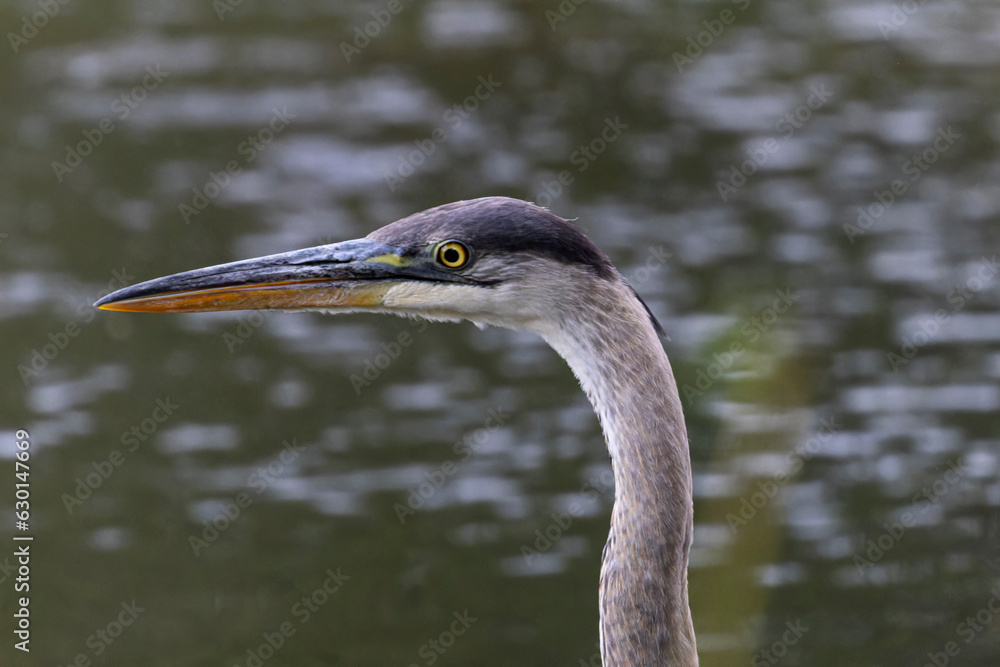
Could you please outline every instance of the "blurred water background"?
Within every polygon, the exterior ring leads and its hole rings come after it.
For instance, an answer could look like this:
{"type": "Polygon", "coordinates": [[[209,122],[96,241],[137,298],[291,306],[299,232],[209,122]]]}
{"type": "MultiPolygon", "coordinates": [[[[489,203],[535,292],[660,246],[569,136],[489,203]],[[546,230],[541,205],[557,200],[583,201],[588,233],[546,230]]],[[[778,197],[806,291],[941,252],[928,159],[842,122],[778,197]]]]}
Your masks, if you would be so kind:
{"type": "Polygon", "coordinates": [[[987,2],[740,0],[732,2],[441,0],[356,3],[323,0],[88,3],[8,1],[0,10],[0,317],[3,321],[0,534],[11,545],[15,429],[31,431],[32,652],[13,651],[13,546],[0,550],[4,665],[597,665],[597,580],[612,498],[609,462],[596,419],[566,366],[538,338],[511,332],[372,316],[331,317],[315,314],[151,316],[96,312],[89,305],[110,288],[200,266],[362,236],[398,217],[449,201],[499,194],[534,200],[579,223],[630,278],[670,334],[665,344],[684,397],[695,478],[696,533],[691,558],[691,601],[703,665],[1000,665],[1000,418],[1000,157],[1000,6],[987,2]]]}

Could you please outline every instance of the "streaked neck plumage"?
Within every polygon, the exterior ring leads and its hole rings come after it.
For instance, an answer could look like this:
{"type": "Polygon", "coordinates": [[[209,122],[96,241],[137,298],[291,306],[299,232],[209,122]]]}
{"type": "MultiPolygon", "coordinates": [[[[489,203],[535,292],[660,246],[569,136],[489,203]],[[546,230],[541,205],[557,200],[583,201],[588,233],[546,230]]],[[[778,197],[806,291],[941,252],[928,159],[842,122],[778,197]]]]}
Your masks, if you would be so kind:
{"type": "Polygon", "coordinates": [[[686,429],[677,387],[668,359],[647,312],[627,284],[620,279],[615,281],[595,280],[576,295],[574,312],[564,315],[559,326],[542,333],[550,345],[567,360],[598,414],[612,460],[616,488],[611,527],[603,558],[600,595],[601,658],[605,667],[660,665],[687,667],[699,664],[688,601],[687,578],[688,555],[693,531],[692,481],[686,429]]]}

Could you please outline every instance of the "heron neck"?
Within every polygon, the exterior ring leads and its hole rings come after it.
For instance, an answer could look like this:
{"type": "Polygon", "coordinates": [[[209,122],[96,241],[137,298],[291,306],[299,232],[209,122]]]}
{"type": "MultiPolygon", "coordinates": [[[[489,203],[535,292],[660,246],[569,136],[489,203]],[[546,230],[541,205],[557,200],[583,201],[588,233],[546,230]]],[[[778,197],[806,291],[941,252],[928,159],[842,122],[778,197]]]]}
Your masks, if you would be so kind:
{"type": "Polygon", "coordinates": [[[603,558],[601,580],[601,632],[603,659],[605,666],[646,664],[697,665],[694,634],[688,605],[687,576],[688,556],[692,535],[692,482],[686,430],[680,399],[669,361],[641,303],[625,285],[610,296],[593,291],[589,297],[592,307],[581,311],[587,317],[565,322],[548,341],[568,362],[598,414],[612,461],[616,488],[611,527],[603,558]]]}

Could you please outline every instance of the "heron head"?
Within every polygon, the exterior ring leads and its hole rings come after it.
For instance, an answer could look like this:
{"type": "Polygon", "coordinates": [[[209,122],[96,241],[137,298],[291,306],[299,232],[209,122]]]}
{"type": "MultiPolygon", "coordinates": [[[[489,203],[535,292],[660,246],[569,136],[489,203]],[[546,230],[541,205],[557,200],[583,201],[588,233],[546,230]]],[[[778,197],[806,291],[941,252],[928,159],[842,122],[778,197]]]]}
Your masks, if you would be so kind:
{"type": "Polygon", "coordinates": [[[106,310],[149,312],[189,312],[254,309],[321,310],[332,312],[380,312],[438,320],[469,320],[481,325],[498,325],[543,333],[566,313],[569,291],[581,297],[592,295],[599,284],[626,285],[607,257],[571,223],[533,204],[504,197],[489,197],[432,208],[390,224],[361,239],[256,258],[189,271],[130,286],[104,297],[95,305],[106,310]]]}

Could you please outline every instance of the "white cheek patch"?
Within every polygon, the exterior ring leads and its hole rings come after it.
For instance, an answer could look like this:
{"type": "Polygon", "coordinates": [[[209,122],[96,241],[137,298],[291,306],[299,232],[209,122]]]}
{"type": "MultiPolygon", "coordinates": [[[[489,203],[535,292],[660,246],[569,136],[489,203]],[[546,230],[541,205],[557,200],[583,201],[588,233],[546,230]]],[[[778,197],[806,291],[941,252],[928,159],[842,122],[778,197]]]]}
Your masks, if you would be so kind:
{"type": "Polygon", "coordinates": [[[417,281],[405,281],[393,285],[383,297],[382,305],[386,312],[420,316],[428,320],[457,322],[466,319],[471,319],[467,313],[467,308],[473,304],[468,303],[474,296],[465,293],[476,289],[465,287],[439,284],[417,281]]]}
{"type": "Polygon", "coordinates": [[[381,306],[384,312],[420,316],[428,319],[453,321],[467,320],[476,324],[519,329],[550,336],[562,327],[567,308],[571,313],[575,304],[586,302],[593,286],[593,273],[584,268],[569,266],[547,258],[534,257],[529,261],[495,261],[488,267],[478,266],[478,274],[495,282],[487,287],[453,283],[413,280],[403,280],[392,284],[383,295],[381,306]]]}
{"type": "Polygon", "coordinates": [[[532,322],[537,318],[520,296],[501,287],[478,287],[450,284],[440,284],[418,281],[399,282],[389,289],[383,298],[382,305],[385,311],[419,315],[428,319],[452,321],[468,320],[478,325],[489,325],[533,330],[532,322]]]}

